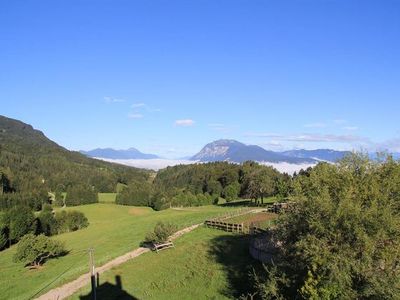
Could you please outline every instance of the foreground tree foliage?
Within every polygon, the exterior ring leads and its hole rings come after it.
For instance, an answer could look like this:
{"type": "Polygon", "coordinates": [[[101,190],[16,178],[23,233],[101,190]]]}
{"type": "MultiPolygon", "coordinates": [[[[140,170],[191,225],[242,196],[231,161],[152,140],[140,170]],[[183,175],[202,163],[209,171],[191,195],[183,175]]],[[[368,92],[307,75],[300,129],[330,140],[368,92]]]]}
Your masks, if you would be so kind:
{"type": "Polygon", "coordinates": [[[380,163],[372,162],[362,155],[353,155],[345,159],[338,165],[320,164],[307,173],[296,177],[294,184],[294,192],[297,198],[297,205],[293,210],[280,217],[275,232],[277,239],[282,243],[272,265],[266,267],[266,274],[257,274],[258,290],[263,299],[398,299],[400,295],[400,164],[390,158],[380,163]]]}
{"type": "Polygon", "coordinates": [[[64,244],[59,241],[53,240],[43,234],[36,236],[32,234],[28,234],[23,237],[19,242],[17,246],[17,250],[13,258],[15,262],[22,262],[28,265],[36,268],[40,266],[44,263],[49,259],[62,255],[66,252],[65,249],[64,244]]]}

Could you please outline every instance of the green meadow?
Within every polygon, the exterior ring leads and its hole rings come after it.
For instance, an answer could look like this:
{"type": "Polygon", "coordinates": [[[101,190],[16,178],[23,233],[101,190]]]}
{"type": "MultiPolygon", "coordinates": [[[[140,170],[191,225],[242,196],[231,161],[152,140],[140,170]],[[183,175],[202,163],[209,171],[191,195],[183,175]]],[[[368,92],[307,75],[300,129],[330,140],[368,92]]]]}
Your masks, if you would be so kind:
{"type": "MultiPolygon", "coordinates": [[[[250,258],[248,250],[248,242],[249,236],[235,234],[201,227],[181,237],[174,242],[175,248],[168,249],[158,252],[146,253],[100,275],[96,296],[100,299],[228,299],[237,298],[251,290],[252,286],[249,275],[253,267],[260,267],[260,263],[250,258]]],[[[90,299],[90,284],[69,298],[73,300],[90,299]]]]}
{"type": "Polygon", "coordinates": [[[226,213],[234,209],[227,207],[209,206],[179,209],[181,210],[168,209],[158,212],[146,207],[134,207],[100,203],[70,208],[66,209],[82,211],[90,221],[89,227],[78,231],[59,235],[54,238],[65,242],[66,247],[69,253],[63,257],[49,260],[41,269],[31,270],[24,268],[23,264],[13,262],[12,257],[16,250],[15,245],[10,248],[0,252],[0,265],[2,271],[0,275],[0,299],[28,299],[43,293],[51,289],[76,278],[80,275],[88,271],[88,258],[87,249],[93,247],[95,251],[95,260],[97,265],[101,265],[112,259],[138,247],[147,232],[151,230],[158,221],[166,221],[174,223],[180,228],[201,222],[210,217],[226,213]]]}

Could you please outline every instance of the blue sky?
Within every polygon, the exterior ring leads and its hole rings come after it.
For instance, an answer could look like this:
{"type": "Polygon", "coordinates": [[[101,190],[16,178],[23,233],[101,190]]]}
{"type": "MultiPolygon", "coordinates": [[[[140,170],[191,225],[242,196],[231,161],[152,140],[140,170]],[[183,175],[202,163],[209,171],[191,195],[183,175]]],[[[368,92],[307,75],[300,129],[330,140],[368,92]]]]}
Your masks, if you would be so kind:
{"type": "Polygon", "coordinates": [[[229,138],[275,150],[295,148],[376,149],[400,150],[399,112],[400,104],[400,1],[341,1],[319,0],[289,1],[238,1],[234,0],[164,1],[89,1],[19,1],[0,1],[0,114],[29,123],[66,148],[75,150],[102,147],[126,148],[131,147],[168,157],[180,157],[195,153],[206,143],[219,138],[229,138]]]}

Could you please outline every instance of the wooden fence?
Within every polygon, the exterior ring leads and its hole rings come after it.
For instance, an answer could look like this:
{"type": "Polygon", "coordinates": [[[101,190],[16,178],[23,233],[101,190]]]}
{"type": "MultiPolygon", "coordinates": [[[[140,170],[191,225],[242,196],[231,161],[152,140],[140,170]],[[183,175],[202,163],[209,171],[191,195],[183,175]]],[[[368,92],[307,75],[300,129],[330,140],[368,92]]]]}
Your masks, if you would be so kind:
{"type": "Polygon", "coordinates": [[[229,232],[243,233],[248,234],[254,235],[261,234],[266,232],[266,230],[258,227],[256,223],[251,223],[250,225],[246,225],[243,223],[236,223],[224,222],[224,220],[251,213],[259,210],[252,208],[243,208],[232,212],[218,216],[212,219],[206,220],[204,223],[207,227],[222,230],[229,232]]]}
{"type": "Polygon", "coordinates": [[[206,226],[211,228],[215,228],[221,230],[223,230],[229,232],[244,233],[244,226],[242,222],[241,224],[222,222],[224,221],[212,220],[206,220],[205,223],[206,226]]]}

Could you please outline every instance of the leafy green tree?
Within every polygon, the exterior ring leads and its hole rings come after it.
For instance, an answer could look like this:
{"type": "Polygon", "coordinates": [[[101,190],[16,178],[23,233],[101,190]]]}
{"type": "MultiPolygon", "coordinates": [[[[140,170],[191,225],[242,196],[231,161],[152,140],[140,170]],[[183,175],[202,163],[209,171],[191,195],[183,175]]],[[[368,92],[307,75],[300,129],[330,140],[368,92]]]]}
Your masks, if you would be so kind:
{"type": "Polygon", "coordinates": [[[13,258],[15,262],[22,262],[28,265],[36,268],[40,266],[48,260],[48,259],[59,256],[65,253],[65,248],[64,244],[59,241],[53,240],[43,235],[36,236],[32,234],[27,234],[18,243],[16,252],[13,258]]]}
{"type": "Polygon", "coordinates": [[[240,192],[240,185],[238,182],[234,182],[224,188],[223,193],[223,198],[225,198],[227,202],[230,202],[238,198],[238,196],[240,192]]]}
{"type": "Polygon", "coordinates": [[[280,216],[273,232],[278,243],[276,247],[277,252],[274,258],[274,264],[267,267],[266,273],[257,277],[259,295],[266,299],[396,299],[400,294],[400,270],[399,266],[400,256],[400,215],[397,209],[400,198],[398,183],[400,182],[400,163],[389,160],[378,163],[370,161],[364,155],[353,155],[343,160],[337,165],[322,163],[310,170],[296,177],[297,188],[296,205],[292,210],[280,216]]]}
{"type": "Polygon", "coordinates": [[[248,175],[248,193],[251,198],[256,200],[261,198],[261,203],[263,203],[264,198],[270,196],[274,195],[275,191],[276,191],[275,186],[276,179],[277,177],[277,173],[274,169],[270,168],[262,168],[248,175]]]}
{"type": "Polygon", "coordinates": [[[38,226],[38,231],[48,236],[55,234],[57,231],[57,223],[55,218],[53,214],[53,210],[50,204],[45,204],[42,209],[38,216],[39,223],[38,226]]]}
{"type": "Polygon", "coordinates": [[[10,243],[14,243],[20,240],[21,237],[29,233],[35,233],[37,229],[37,222],[34,214],[30,208],[22,206],[23,207],[16,207],[9,210],[5,213],[4,218],[4,222],[8,228],[9,232],[9,239],[10,243]]]}

